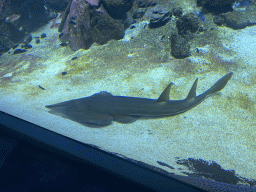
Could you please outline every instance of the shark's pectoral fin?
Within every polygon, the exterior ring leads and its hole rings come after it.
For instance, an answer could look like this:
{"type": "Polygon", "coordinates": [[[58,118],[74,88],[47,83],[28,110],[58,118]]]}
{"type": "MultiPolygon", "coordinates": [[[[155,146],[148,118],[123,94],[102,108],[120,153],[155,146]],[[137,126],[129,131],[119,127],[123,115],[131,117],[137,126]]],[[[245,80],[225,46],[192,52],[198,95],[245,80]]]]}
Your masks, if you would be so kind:
{"type": "Polygon", "coordinates": [[[70,119],[79,123],[84,124],[92,124],[96,125],[103,126],[111,124],[113,120],[113,116],[107,114],[103,114],[94,112],[87,111],[89,112],[83,112],[83,113],[70,110],[71,111],[67,110],[65,113],[69,119],[70,119]]]}
{"type": "Polygon", "coordinates": [[[131,123],[139,119],[138,117],[134,117],[129,115],[116,114],[116,116],[115,114],[113,120],[120,123],[126,124],[131,123]]]}

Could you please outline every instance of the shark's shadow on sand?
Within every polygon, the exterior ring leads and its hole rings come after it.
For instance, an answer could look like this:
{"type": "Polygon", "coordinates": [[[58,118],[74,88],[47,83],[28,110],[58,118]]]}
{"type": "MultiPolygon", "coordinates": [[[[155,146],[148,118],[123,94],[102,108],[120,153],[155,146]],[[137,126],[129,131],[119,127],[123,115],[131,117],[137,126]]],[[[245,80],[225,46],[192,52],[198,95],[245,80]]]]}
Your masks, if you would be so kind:
{"type": "Polygon", "coordinates": [[[89,127],[101,127],[109,125],[114,121],[121,123],[131,123],[139,119],[159,118],[177,115],[186,111],[194,107],[203,101],[206,97],[223,89],[234,73],[230,72],[217,81],[212,87],[200,95],[196,96],[196,91],[198,79],[195,80],[187,97],[183,100],[169,100],[169,94],[172,83],[169,84],[161,94],[157,100],[151,99],[134,97],[116,96],[104,91],[95,94],[91,96],[67,101],[51,105],[44,106],[50,109],[49,113],[63,117],[89,127]]]}

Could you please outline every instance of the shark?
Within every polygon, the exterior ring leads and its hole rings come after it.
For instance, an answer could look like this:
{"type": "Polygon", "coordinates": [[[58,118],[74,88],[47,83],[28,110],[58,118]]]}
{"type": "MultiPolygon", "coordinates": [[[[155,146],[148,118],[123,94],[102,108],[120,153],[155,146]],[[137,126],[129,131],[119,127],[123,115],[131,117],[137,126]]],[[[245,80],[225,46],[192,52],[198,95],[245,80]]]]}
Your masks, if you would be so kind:
{"type": "Polygon", "coordinates": [[[196,92],[198,81],[198,77],[194,82],[186,98],[182,100],[169,100],[170,89],[173,84],[172,82],[167,86],[157,99],[121,96],[115,96],[108,92],[102,91],[87,97],[75,99],[51,105],[46,105],[45,107],[50,109],[49,113],[60,116],[90,127],[98,127],[110,125],[114,121],[125,124],[133,122],[140,119],[163,118],[163,117],[174,116],[185,112],[201,103],[208,96],[218,92],[224,88],[234,73],[230,72],[221,78],[211,87],[203,93],[197,96],[196,92]]]}

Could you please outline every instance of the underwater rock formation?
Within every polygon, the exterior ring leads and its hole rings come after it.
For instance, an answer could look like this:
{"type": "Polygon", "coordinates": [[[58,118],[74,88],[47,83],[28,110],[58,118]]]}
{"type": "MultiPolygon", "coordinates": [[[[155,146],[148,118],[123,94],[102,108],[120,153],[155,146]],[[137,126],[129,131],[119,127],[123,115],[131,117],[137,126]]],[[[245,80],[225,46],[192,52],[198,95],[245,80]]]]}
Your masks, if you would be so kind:
{"type": "Polygon", "coordinates": [[[139,19],[143,17],[148,9],[148,7],[151,7],[156,5],[157,3],[153,1],[155,0],[135,0],[134,9],[133,13],[132,14],[133,19],[139,19]]]}
{"type": "Polygon", "coordinates": [[[91,19],[91,34],[93,41],[100,44],[104,44],[108,42],[109,40],[113,39],[118,40],[123,38],[125,33],[125,22],[122,20],[118,20],[114,19],[108,15],[102,4],[100,7],[100,8],[95,10],[95,12],[93,12],[91,19]]]}
{"type": "Polygon", "coordinates": [[[205,9],[210,12],[217,13],[223,13],[229,11],[233,10],[232,9],[232,4],[237,0],[197,0],[197,5],[199,6],[201,6],[205,9]]]}
{"type": "Polygon", "coordinates": [[[178,34],[182,36],[182,37],[189,38],[189,37],[191,33],[195,33],[199,28],[199,19],[196,15],[192,13],[189,13],[179,18],[176,22],[176,26],[178,30],[178,34]]]}
{"type": "Polygon", "coordinates": [[[247,7],[245,11],[235,11],[221,14],[220,17],[222,17],[224,20],[225,25],[230,28],[237,30],[238,29],[242,29],[248,26],[256,25],[256,5],[251,5],[247,7]]]}
{"type": "Polygon", "coordinates": [[[45,8],[45,2],[47,2],[48,1],[36,0],[22,0],[24,1],[16,0],[5,0],[5,5],[3,8],[1,18],[3,18],[5,22],[8,22],[12,24],[16,29],[21,30],[25,33],[28,33],[35,30],[45,24],[50,20],[56,17],[58,15],[51,12],[45,8]],[[13,18],[15,19],[7,19],[13,16],[17,16],[13,18]]]}
{"type": "Polygon", "coordinates": [[[83,47],[84,48],[89,48],[93,42],[92,40],[90,28],[90,5],[83,0],[73,0],[75,1],[70,1],[68,6],[66,9],[58,30],[61,32],[60,36],[60,40],[63,42],[69,42],[71,49],[75,51],[83,47]]]}
{"type": "Polygon", "coordinates": [[[224,24],[225,21],[223,17],[217,15],[217,17],[216,15],[213,19],[213,21],[216,25],[221,26],[223,24],[224,24]]]}
{"type": "Polygon", "coordinates": [[[68,7],[66,9],[59,28],[60,36],[60,40],[63,42],[68,42],[71,49],[75,51],[81,48],[87,49],[95,42],[101,44],[106,44],[109,40],[114,39],[118,40],[123,38],[126,26],[124,20],[119,18],[124,17],[125,12],[129,11],[133,1],[103,1],[101,5],[99,1],[87,0],[70,0],[68,7]],[[117,10],[116,14],[112,14],[114,10],[117,10]],[[121,15],[120,11],[124,11],[121,15]]]}
{"type": "Polygon", "coordinates": [[[133,19],[138,19],[142,18],[147,10],[147,8],[139,8],[135,10],[134,11],[132,14],[133,19]]]}
{"type": "Polygon", "coordinates": [[[190,46],[187,40],[186,40],[180,36],[176,34],[173,34],[171,37],[171,52],[172,56],[178,59],[180,59],[188,57],[191,55],[190,50],[190,46]]]}
{"type": "Polygon", "coordinates": [[[18,43],[22,42],[23,38],[24,38],[25,34],[23,31],[19,31],[18,29],[14,27],[12,23],[1,22],[0,20],[0,55],[1,57],[2,53],[7,52],[12,48],[18,43]]]}
{"type": "Polygon", "coordinates": [[[52,9],[59,12],[62,11],[64,11],[68,3],[68,0],[44,0],[45,7],[48,9],[52,9]]]}
{"type": "Polygon", "coordinates": [[[110,16],[115,19],[121,19],[125,18],[127,12],[132,8],[133,4],[133,0],[102,0],[104,7],[110,16]]]}
{"type": "Polygon", "coordinates": [[[44,6],[47,1],[37,0],[22,0],[24,1],[16,0],[7,0],[3,1],[0,0],[0,13],[1,11],[0,18],[0,44],[1,52],[5,52],[11,48],[15,45],[22,42],[25,36],[25,34],[29,34],[31,31],[35,31],[38,27],[40,27],[45,24],[56,16],[47,10],[46,10],[44,6]]]}
{"type": "Polygon", "coordinates": [[[172,13],[166,8],[162,5],[156,5],[156,6],[149,8],[146,12],[144,16],[145,21],[146,20],[149,19],[150,22],[149,27],[152,28],[156,28],[165,25],[170,19],[172,15],[172,13]]]}

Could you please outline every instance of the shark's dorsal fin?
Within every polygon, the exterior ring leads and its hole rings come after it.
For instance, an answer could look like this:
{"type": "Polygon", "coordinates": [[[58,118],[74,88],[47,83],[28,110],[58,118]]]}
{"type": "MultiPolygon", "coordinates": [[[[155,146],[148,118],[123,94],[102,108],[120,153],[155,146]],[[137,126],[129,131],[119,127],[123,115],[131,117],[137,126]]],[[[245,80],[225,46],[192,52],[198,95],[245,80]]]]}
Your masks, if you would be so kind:
{"type": "Polygon", "coordinates": [[[89,97],[95,97],[93,98],[101,97],[99,98],[105,97],[114,96],[110,93],[105,91],[100,91],[102,92],[96,93],[89,97]]]}
{"type": "Polygon", "coordinates": [[[157,100],[157,102],[168,102],[169,100],[169,98],[170,88],[173,83],[171,82],[164,90],[161,94],[157,100]]]}
{"type": "Polygon", "coordinates": [[[187,97],[186,96],[186,100],[192,99],[196,97],[196,91],[198,79],[198,77],[194,82],[187,97]]]}

